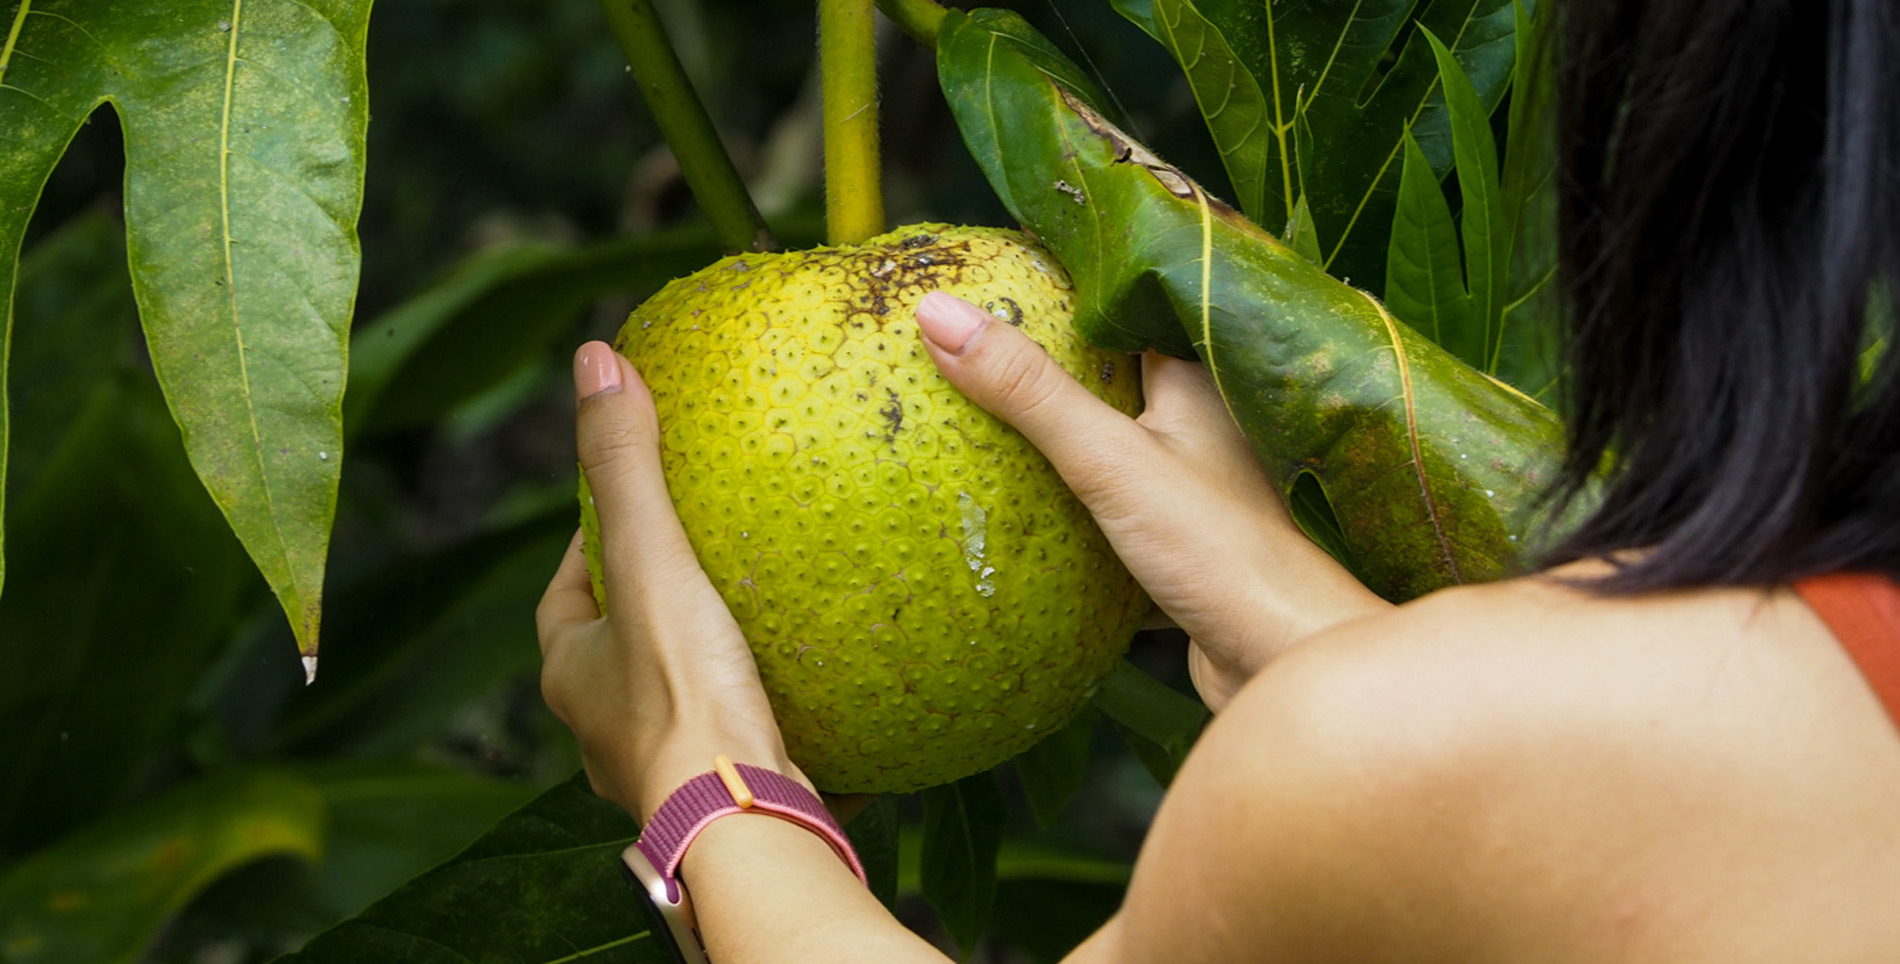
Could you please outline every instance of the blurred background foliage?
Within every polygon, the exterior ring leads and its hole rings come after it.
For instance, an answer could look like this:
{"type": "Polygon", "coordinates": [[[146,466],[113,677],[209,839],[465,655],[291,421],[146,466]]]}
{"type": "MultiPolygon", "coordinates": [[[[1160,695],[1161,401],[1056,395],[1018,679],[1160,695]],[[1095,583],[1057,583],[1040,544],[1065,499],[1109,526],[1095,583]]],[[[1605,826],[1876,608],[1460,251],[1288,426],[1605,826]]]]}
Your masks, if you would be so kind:
{"type": "MultiPolygon", "coordinates": [[[[328,579],[322,675],[306,689],[283,616],[185,462],[137,333],[123,246],[120,134],[110,109],[97,112],[49,182],[26,240],[13,334],[7,540],[15,564],[0,611],[0,961],[137,961],[242,964],[283,954],[459,850],[506,814],[579,768],[575,747],[539,700],[532,608],[576,524],[568,356],[582,339],[610,336],[639,297],[717,256],[594,3],[527,5],[496,0],[382,0],[372,18],[369,53],[372,123],[346,430],[349,444],[328,579]]],[[[974,960],[1052,960],[1117,906],[1125,871],[1161,791],[1149,768],[1093,714],[1066,737],[1082,791],[1049,828],[1049,790],[1004,779],[1010,826],[998,867],[996,910],[974,960]]],[[[819,133],[810,0],[661,0],[672,37],[765,213],[788,245],[820,240],[819,133]]],[[[1010,223],[960,141],[938,88],[932,54],[891,32],[882,46],[886,186],[891,222],[1010,223]]],[[[1024,0],[1010,6],[1099,74],[1140,138],[1220,191],[1222,168],[1187,84],[1168,54],[1107,4],[1024,0]]],[[[922,803],[901,803],[900,912],[914,927],[948,940],[919,896],[922,803]]],[[[1178,634],[1159,630],[1137,638],[1134,661],[1184,691],[1178,634]]]]}

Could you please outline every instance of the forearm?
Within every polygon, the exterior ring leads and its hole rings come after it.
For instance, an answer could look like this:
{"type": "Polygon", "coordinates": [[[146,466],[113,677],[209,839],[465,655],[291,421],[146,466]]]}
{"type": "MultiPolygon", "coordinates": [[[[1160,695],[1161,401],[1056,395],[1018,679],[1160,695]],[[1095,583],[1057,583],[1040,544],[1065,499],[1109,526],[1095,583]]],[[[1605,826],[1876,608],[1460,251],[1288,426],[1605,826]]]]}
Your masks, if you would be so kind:
{"type": "Polygon", "coordinates": [[[895,920],[818,835],[791,823],[764,815],[734,815],[714,821],[698,836],[685,855],[682,870],[711,959],[719,964],[751,964],[755,962],[822,961],[830,963],[944,964],[949,959],[895,920]]]}

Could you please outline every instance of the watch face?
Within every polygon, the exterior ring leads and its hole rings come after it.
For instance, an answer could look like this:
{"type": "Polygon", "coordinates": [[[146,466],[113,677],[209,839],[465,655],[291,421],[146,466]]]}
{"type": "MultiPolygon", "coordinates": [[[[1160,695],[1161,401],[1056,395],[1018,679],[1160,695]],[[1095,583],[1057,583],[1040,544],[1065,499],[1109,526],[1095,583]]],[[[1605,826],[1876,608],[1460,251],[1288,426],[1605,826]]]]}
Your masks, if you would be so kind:
{"type": "Polygon", "coordinates": [[[621,853],[621,861],[635,883],[664,922],[666,934],[661,937],[671,944],[678,959],[685,964],[709,964],[695,930],[696,924],[686,892],[676,881],[665,878],[636,845],[630,845],[621,853]]]}

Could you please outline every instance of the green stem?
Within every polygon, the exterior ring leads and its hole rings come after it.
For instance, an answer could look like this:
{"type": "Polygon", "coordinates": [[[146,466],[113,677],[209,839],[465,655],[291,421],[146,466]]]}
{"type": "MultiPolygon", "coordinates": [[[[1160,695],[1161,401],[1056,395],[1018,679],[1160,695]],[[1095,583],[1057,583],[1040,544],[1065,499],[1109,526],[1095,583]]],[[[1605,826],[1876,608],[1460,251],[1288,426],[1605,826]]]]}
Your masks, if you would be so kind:
{"type": "Polygon", "coordinates": [[[649,0],[601,0],[605,13],[664,139],[668,143],[697,202],[710,221],[719,243],[728,253],[777,250],[777,243],[746,189],[683,68],[649,0]]]}
{"type": "Polygon", "coordinates": [[[876,0],[877,7],[898,26],[919,43],[934,49],[941,24],[947,12],[946,8],[931,0],[876,0]]]}
{"type": "Polygon", "coordinates": [[[885,231],[878,135],[874,7],[874,0],[819,0],[819,33],[822,92],[827,232],[831,244],[857,244],[885,231]]]}

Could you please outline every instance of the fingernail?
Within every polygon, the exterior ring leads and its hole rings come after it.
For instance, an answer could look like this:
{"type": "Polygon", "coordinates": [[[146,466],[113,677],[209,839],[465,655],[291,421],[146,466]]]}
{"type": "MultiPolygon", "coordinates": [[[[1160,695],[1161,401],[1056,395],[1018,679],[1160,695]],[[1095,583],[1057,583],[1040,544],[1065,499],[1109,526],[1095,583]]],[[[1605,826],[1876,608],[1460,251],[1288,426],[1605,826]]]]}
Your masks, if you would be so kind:
{"type": "Polygon", "coordinates": [[[618,391],[621,386],[621,372],[616,353],[605,342],[593,341],[582,346],[577,352],[574,359],[574,379],[578,398],[584,399],[603,392],[618,391]]]}
{"type": "Polygon", "coordinates": [[[916,316],[919,327],[925,338],[954,355],[961,355],[987,320],[987,316],[977,307],[944,292],[936,291],[926,295],[918,305],[916,316]]]}

